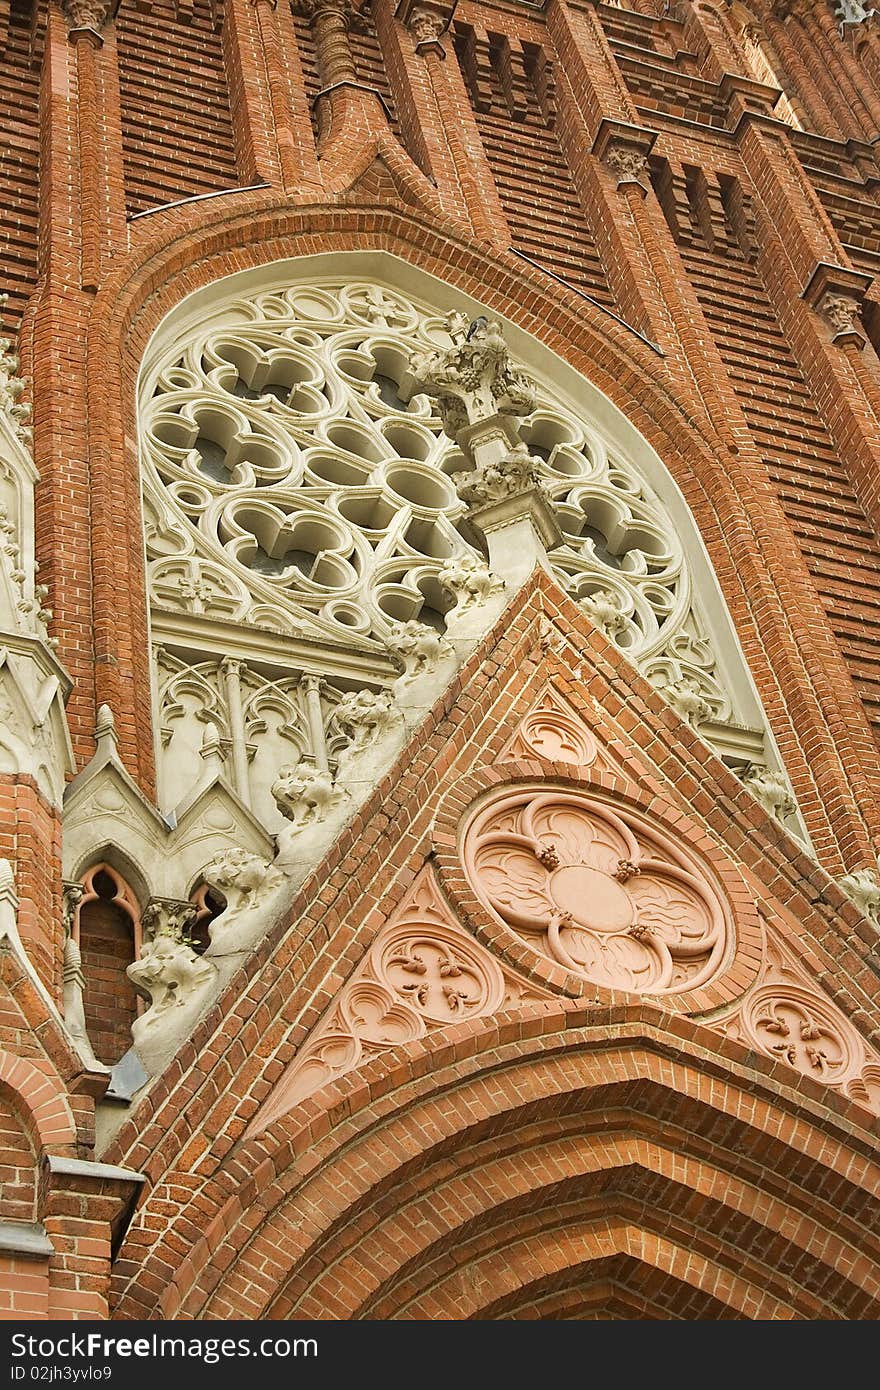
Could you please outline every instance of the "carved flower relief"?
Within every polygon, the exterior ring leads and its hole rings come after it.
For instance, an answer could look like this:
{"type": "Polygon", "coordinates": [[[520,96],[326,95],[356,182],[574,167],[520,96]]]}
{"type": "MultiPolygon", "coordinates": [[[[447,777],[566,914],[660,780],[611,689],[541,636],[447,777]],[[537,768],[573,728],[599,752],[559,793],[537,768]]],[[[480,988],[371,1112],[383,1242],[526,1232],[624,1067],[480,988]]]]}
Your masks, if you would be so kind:
{"type": "Polygon", "coordinates": [[[388,1049],[422,1038],[431,1030],[490,1014],[514,1002],[525,1003],[544,996],[542,991],[505,973],[485,948],[470,937],[455,922],[427,870],[418,878],[408,901],[380,931],[354,978],[345,986],[327,1015],[308,1039],[261,1115],[260,1127],[329,1081],[388,1049]]]}
{"type": "Polygon", "coordinates": [[[779,1059],[801,1072],[831,1084],[845,1079],[852,1070],[854,1061],[852,1041],[846,1036],[833,1010],[811,991],[790,986],[783,991],[773,985],[756,990],[743,1010],[743,1025],[747,1033],[763,1052],[779,1059]]]}
{"type": "Polygon", "coordinates": [[[716,1023],[724,1034],[812,1079],[839,1090],[855,1102],[880,1115],[880,1059],[837,1006],[813,983],[805,969],[790,953],[767,924],[764,962],[758,983],[732,1015],[716,1023]]]}
{"type": "Polygon", "coordinates": [[[532,789],[500,795],[478,814],[466,832],[464,848],[465,867],[477,895],[490,910],[548,960],[597,985],[636,993],[676,992],[704,985],[721,968],[730,938],[726,916],[717,894],[688,857],[660,836],[634,830],[624,817],[588,797],[559,790],[540,791],[532,789]]]}

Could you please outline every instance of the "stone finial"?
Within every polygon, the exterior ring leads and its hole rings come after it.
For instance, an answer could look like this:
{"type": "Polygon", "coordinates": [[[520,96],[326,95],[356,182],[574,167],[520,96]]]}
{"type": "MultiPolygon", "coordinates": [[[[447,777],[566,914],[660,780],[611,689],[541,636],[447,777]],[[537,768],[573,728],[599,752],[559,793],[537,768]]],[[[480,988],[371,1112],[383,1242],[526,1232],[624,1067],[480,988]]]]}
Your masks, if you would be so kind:
{"type": "Polygon", "coordinates": [[[863,867],[846,875],[839,880],[840,886],[864,916],[875,921],[880,921],[880,883],[877,872],[863,867]]]}
{"type": "Polygon", "coordinates": [[[796,812],[797,805],[785,772],[751,764],[742,777],[742,781],[768,814],[781,823],[796,812]]]}
{"type": "Polygon", "coordinates": [[[9,860],[5,858],[0,858],[0,897],[8,902],[12,901],[16,909],[19,901],[15,892],[15,884],[13,868],[9,860]]]}
{"type": "Polygon", "coordinates": [[[114,749],[118,746],[118,735],[115,724],[115,720],[112,710],[108,704],[102,704],[98,709],[94,733],[96,744],[99,750],[103,748],[114,749]]]}
{"type": "MultiPolygon", "coordinates": [[[[77,1052],[87,1069],[94,1072],[106,1072],[110,1069],[100,1062],[95,1055],[87,1031],[84,1007],[84,993],[85,985],[80,948],[72,935],[68,934],[64,943],[63,962],[63,1006],[65,1027],[76,1048],[77,1052]]],[[[81,885],[77,885],[81,897],[83,890],[81,885]]],[[[65,891],[65,902],[69,895],[65,891]]],[[[71,889],[75,885],[66,885],[71,889]]]]}
{"type": "Polygon", "coordinates": [[[528,415],[535,407],[536,401],[534,384],[528,376],[514,368],[499,321],[480,315],[470,326],[464,338],[448,347],[413,355],[410,364],[416,390],[425,392],[436,402],[444,432],[466,450],[468,427],[480,424],[500,416],[515,419],[528,415]]]}

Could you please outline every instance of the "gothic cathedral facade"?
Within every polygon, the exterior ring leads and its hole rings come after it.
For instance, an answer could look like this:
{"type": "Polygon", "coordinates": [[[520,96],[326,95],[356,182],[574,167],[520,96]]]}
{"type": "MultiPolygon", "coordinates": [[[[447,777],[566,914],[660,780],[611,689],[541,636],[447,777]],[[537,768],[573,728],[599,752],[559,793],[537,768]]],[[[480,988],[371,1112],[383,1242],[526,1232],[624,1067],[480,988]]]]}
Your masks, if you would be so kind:
{"type": "Polygon", "coordinates": [[[0,1317],[27,1319],[874,1319],[880,1303],[880,16],[850,0],[198,0],[6,0],[1,6],[3,299],[0,387],[0,1317]]]}

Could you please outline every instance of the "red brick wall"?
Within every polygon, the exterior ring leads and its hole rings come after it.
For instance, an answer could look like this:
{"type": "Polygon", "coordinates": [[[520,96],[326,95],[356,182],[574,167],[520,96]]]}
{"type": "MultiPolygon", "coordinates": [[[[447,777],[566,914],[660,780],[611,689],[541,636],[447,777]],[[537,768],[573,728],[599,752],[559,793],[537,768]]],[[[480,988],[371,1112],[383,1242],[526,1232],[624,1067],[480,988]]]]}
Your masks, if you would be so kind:
{"type": "Polygon", "coordinates": [[[0,1215],[6,1220],[29,1222],[34,1220],[36,1212],[36,1157],[30,1137],[14,1105],[0,1092],[0,1215]]]}
{"type": "Polygon", "coordinates": [[[96,1056],[107,1065],[115,1064],[131,1045],[131,1026],[137,1015],[137,995],[125,972],[134,959],[134,941],[131,919],[111,902],[99,898],[83,905],[79,915],[80,948],[85,982],[84,1003],[87,1029],[96,1056]]]}
{"type": "Polygon", "coordinates": [[[5,47],[0,47],[0,84],[4,137],[0,145],[0,244],[3,248],[2,291],[10,296],[2,312],[2,323],[9,328],[17,327],[36,280],[38,227],[39,60],[31,56],[31,7],[14,2],[10,8],[5,47]]]}
{"type": "Polygon", "coordinates": [[[222,3],[215,5],[208,0],[195,0],[186,20],[170,0],[144,8],[129,0],[123,0],[117,25],[127,208],[134,213],[170,201],[234,186],[238,183],[227,80],[222,59],[222,3]]]}

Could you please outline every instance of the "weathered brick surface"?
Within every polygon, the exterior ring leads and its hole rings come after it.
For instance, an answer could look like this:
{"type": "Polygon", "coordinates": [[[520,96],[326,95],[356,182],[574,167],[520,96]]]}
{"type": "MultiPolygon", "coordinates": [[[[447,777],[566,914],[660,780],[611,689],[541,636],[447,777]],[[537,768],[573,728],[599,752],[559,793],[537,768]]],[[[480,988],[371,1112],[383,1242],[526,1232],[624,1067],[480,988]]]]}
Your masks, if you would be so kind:
{"type": "MultiPolygon", "coordinates": [[[[579,0],[500,6],[460,0],[452,30],[419,50],[387,0],[375,0],[327,65],[304,6],[246,0],[124,3],[102,37],[69,36],[59,4],[11,4],[0,34],[5,139],[0,156],[7,322],[24,315],[21,348],[34,402],[38,551],[62,658],[75,681],[68,712],[79,766],[90,756],[96,704],[113,705],[127,767],[150,795],[153,749],[135,410],[138,365],[161,318],[196,287],[281,257],[380,247],[454,285],[535,335],[603,390],[657,449],[693,511],[791,778],[821,867],[790,844],[723,768],[707,790],[704,747],[569,609],[593,674],[579,682],[536,642],[536,613],[558,619],[561,601],[545,582],[442,698],[430,734],[385,781],[120,1134],[113,1155],[149,1171],[150,1189],[116,1261],[114,1307],[118,1316],[856,1318],[877,1316],[875,1141],[864,1112],[778,1062],[760,1061],[677,1011],[620,998],[557,1003],[467,1028],[348,1077],[253,1140],[246,1126],[429,852],[457,894],[454,817],[490,779],[511,722],[552,672],[575,704],[600,710],[644,807],[661,796],[692,834],[737,865],[741,892],[798,939],[804,962],[867,1036],[876,1037],[876,936],[827,877],[874,864],[880,841],[880,551],[880,364],[880,289],[868,288],[862,318],[868,345],[840,344],[803,294],[818,261],[874,273],[879,265],[880,44],[873,19],[840,32],[827,0],[783,17],[755,0],[765,67],[760,72],[735,12],[641,0],[631,9],[579,0]],[[643,178],[621,184],[592,149],[609,121],[654,144],[643,178]],[[803,130],[775,120],[772,68],[803,130]],[[321,85],[344,68],[345,83],[315,106],[321,85]]],[[[6,952],[0,961],[0,1040],[10,1209],[24,1211],[28,1152],[92,1153],[94,1092],[38,994],[6,952]]],[[[9,1259],[0,1266],[0,1316],[108,1316],[109,1231],[124,1196],[75,1183],[34,1200],[56,1249],[48,1264],[9,1259]]],[[[15,862],[21,936],[53,998],[61,990],[60,823],[27,777],[0,775],[0,853],[15,862]]],[[[84,953],[90,973],[117,968],[96,934],[84,953]]],[[[100,1045],[117,1050],[126,1032],[114,1014],[100,1045]]]]}

